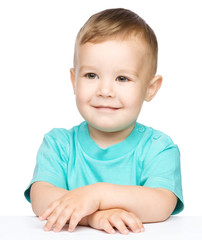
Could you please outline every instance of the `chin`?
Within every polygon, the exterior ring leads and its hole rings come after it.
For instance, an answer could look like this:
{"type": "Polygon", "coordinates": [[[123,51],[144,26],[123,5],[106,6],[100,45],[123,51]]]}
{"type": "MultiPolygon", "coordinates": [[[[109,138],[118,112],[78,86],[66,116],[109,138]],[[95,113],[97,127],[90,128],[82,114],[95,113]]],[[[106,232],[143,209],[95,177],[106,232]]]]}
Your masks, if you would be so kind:
{"type": "Polygon", "coordinates": [[[108,133],[106,132],[110,133],[108,132],[117,132],[123,130],[121,127],[108,126],[104,125],[105,126],[100,125],[96,125],[89,123],[90,126],[100,131],[108,133]]]}

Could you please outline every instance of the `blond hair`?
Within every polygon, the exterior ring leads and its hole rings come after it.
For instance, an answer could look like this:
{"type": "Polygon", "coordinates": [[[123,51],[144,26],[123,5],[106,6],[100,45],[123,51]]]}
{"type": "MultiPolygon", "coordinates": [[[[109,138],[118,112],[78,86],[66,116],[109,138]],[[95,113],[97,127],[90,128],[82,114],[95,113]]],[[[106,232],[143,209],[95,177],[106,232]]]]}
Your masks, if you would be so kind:
{"type": "Polygon", "coordinates": [[[76,39],[75,43],[74,60],[74,68],[76,65],[76,58],[77,50],[79,46],[88,42],[95,43],[100,43],[107,40],[113,39],[117,39],[125,40],[133,36],[137,36],[144,40],[150,51],[152,56],[151,66],[153,74],[155,74],[157,67],[158,45],[156,37],[154,32],[148,24],[140,17],[135,13],[129,10],[121,8],[116,8],[112,9],[108,9],[97,13],[91,16],[83,26],[78,33],[76,39]]]}

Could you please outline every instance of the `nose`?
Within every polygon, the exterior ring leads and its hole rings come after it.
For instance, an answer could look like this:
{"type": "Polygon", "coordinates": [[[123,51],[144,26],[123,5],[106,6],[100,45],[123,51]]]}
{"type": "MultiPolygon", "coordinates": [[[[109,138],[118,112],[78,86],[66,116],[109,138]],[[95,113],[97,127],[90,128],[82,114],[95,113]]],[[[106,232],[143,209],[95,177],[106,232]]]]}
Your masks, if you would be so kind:
{"type": "Polygon", "coordinates": [[[115,94],[114,89],[114,82],[108,79],[100,79],[99,84],[97,90],[97,96],[101,96],[106,98],[107,97],[114,97],[115,94]]]}

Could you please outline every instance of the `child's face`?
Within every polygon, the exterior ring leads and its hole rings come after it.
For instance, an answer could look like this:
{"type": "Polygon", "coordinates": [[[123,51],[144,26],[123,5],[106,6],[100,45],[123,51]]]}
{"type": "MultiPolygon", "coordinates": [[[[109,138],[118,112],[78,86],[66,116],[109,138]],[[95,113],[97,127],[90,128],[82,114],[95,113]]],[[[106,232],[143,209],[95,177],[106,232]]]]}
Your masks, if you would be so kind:
{"type": "Polygon", "coordinates": [[[133,126],[134,126],[141,109],[144,100],[150,101],[153,96],[152,92],[155,86],[151,86],[152,79],[150,75],[149,63],[150,59],[145,46],[139,39],[130,39],[124,41],[112,40],[108,40],[104,42],[96,44],[88,43],[81,45],[78,50],[77,61],[75,69],[71,69],[71,79],[76,97],[76,101],[79,112],[92,128],[106,132],[113,132],[122,131],[133,126]]]}

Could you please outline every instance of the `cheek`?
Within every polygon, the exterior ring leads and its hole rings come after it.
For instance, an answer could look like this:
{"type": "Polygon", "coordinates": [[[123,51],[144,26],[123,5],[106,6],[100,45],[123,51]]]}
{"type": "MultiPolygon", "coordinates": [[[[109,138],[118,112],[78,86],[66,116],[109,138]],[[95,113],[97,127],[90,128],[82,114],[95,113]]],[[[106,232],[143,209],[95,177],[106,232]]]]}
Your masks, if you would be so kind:
{"type": "Polygon", "coordinates": [[[127,99],[125,100],[129,103],[127,104],[132,107],[132,106],[136,106],[141,104],[144,100],[144,95],[143,91],[139,88],[134,88],[136,89],[131,88],[129,89],[127,89],[127,90],[122,98],[123,99],[127,99]]]}
{"type": "Polygon", "coordinates": [[[125,97],[126,100],[127,108],[133,116],[138,116],[142,107],[144,100],[143,94],[139,91],[128,91],[128,93],[125,97]]]}
{"type": "Polygon", "coordinates": [[[80,108],[85,101],[85,95],[81,93],[80,95],[79,91],[77,91],[76,98],[76,103],[78,108],[80,108]]]}
{"type": "Polygon", "coordinates": [[[90,100],[91,92],[89,88],[89,87],[84,84],[79,84],[77,85],[76,94],[76,100],[78,106],[79,104],[79,106],[83,104],[81,103],[85,103],[89,101],[90,100]]]}

